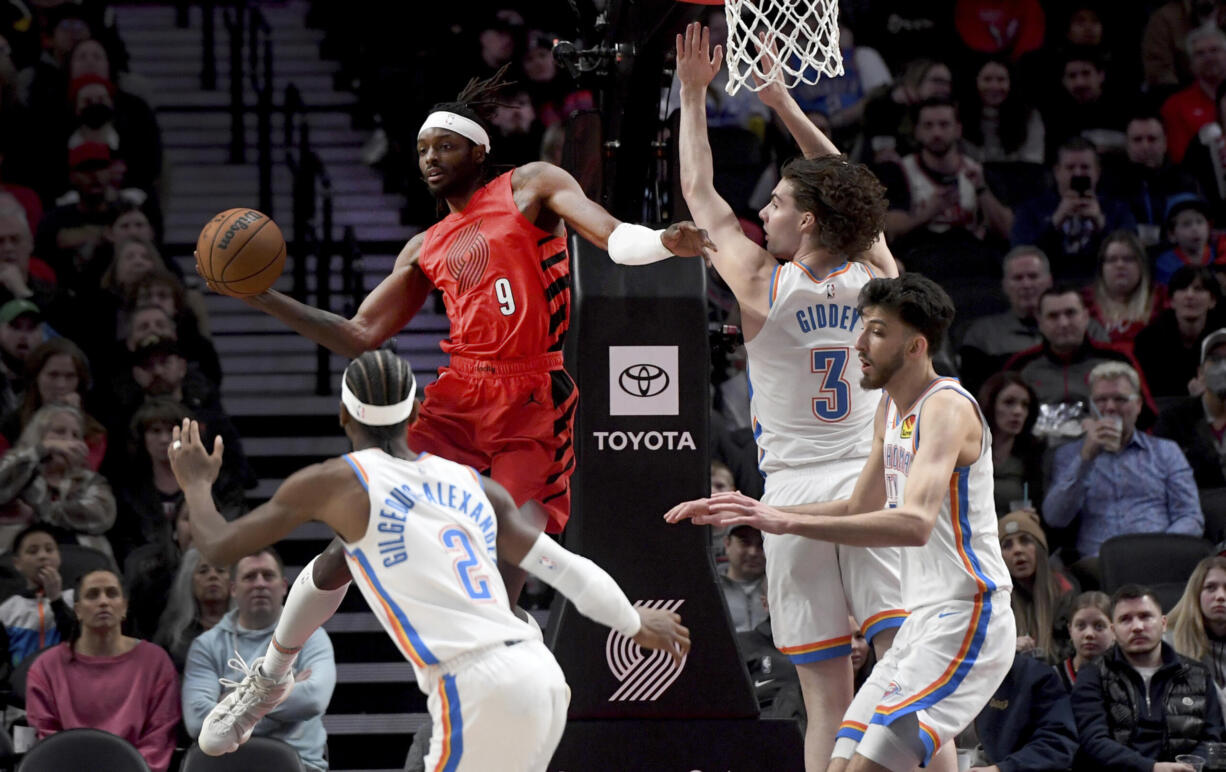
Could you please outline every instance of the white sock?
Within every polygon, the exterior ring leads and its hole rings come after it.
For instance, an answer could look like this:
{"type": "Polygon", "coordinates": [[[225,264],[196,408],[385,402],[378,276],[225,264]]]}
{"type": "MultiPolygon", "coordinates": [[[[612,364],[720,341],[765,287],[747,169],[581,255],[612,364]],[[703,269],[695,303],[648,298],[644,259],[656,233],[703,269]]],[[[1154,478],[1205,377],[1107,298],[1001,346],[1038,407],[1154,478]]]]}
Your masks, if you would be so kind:
{"type": "Polygon", "coordinates": [[[261,670],[266,677],[280,680],[289,672],[300,650],[310,636],[335,613],[347,591],[349,582],[334,590],[323,590],[317,587],[313,578],[313,568],[317,558],[313,558],[301,572],[289,592],[281,615],[267,650],[261,670]]]}

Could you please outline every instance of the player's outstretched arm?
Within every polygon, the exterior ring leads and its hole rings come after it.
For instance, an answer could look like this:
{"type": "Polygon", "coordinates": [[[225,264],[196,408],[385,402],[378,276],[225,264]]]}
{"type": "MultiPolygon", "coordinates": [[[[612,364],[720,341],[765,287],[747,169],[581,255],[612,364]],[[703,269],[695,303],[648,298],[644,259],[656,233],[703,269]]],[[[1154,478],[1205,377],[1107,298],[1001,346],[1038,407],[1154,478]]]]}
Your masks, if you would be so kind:
{"type": "Polygon", "coordinates": [[[220,436],[216,438],[212,452],[206,450],[201,440],[198,422],[186,418],[182,426],[174,427],[168,455],[175,476],[185,495],[194,546],[213,565],[231,565],[241,558],[282,539],[301,524],[314,519],[323,520],[335,495],[356,484],[351,473],[340,459],[309,467],[289,476],[268,502],[235,521],[226,521],[215,507],[211,490],[221,465],[223,446],[220,436]]]}
{"type": "Polygon", "coordinates": [[[248,304],[273,316],[300,334],[342,356],[353,358],[380,345],[407,325],[421,307],[433,286],[418,266],[417,261],[425,232],[412,238],[401,251],[390,274],[366,296],[352,320],[328,311],[312,307],[274,290],[243,298],[248,304]]]}
{"type": "Polygon", "coordinates": [[[689,630],[683,626],[679,615],[662,610],[632,606],[624,593],[608,573],[588,559],[568,551],[536,527],[528,523],[505,488],[489,478],[482,478],[484,490],[494,507],[498,523],[497,549],[500,558],[519,566],[556,589],[568,598],[580,613],[598,623],[616,630],[643,647],[665,651],[678,663],[686,656],[690,647],[689,630]]]}
{"type": "Polygon", "coordinates": [[[706,88],[720,68],[722,50],[719,45],[711,52],[709,46],[709,30],[694,22],[676,39],[677,55],[677,75],[681,85],[681,111],[679,144],[681,185],[684,197],[696,224],[707,231],[720,250],[708,255],[716,269],[735,294],[745,316],[763,319],[769,310],[769,287],[776,263],[773,257],[745,236],[732,209],[715,189],[712,153],[707,133],[706,110],[706,88]]]}

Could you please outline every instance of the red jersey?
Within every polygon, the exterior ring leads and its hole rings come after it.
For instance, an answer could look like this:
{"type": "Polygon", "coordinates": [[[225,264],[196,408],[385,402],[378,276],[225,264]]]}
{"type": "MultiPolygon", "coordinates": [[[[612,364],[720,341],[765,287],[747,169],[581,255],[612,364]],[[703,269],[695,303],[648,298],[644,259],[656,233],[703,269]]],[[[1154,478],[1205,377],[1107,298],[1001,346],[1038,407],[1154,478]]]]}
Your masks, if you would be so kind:
{"type": "Polygon", "coordinates": [[[569,322],[570,288],[570,264],[565,238],[545,231],[528,221],[516,206],[512,191],[512,170],[479,188],[462,212],[452,213],[426,231],[418,264],[433,284],[442,291],[450,326],[449,338],[440,344],[446,353],[480,359],[514,360],[535,357],[551,351],[560,351],[569,322]]]}

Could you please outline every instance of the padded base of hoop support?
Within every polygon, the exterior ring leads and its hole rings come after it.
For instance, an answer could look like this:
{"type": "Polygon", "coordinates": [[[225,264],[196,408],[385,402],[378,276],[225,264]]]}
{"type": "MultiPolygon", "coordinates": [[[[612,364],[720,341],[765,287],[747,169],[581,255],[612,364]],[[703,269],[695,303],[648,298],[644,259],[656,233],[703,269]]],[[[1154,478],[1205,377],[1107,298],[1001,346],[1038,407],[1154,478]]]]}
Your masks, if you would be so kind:
{"type": "Polygon", "coordinates": [[[631,769],[637,772],[678,772],[684,770],[770,770],[774,772],[803,772],[803,736],[797,723],[792,719],[726,720],[665,720],[569,721],[560,744],[547,768],[552,772],[624,772],[631,769]]]}

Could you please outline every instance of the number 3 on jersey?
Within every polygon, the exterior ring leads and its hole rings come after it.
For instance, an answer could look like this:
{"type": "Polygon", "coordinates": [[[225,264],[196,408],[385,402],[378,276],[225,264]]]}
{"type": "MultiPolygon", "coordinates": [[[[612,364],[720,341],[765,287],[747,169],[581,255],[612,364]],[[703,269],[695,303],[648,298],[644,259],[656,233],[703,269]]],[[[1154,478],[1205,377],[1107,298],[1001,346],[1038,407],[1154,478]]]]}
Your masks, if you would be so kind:
{"type": "Polygon", "coordinates": [[[811,371],[820,376],[820,390],[812,400],[813,412],[821,422],[837,422],[845,419],[850,410],[850,386],[844,377],[846,367],[849,356],[849,349],[845,348],[811,349],[811,371]]]}
{"type": "Polygon", "coordinates": [[[440,539],[449,552],[457,553],[458,555],[453,566],[463,588],[472,599],[479,601],[493,600],[493,596],[486,575],[474,575],[480,564],[466,532],[458,528],[451,527],[443,530],[440,534],[440,539]]]}

